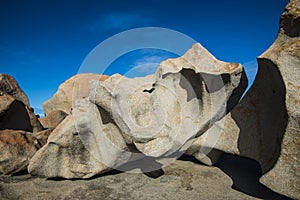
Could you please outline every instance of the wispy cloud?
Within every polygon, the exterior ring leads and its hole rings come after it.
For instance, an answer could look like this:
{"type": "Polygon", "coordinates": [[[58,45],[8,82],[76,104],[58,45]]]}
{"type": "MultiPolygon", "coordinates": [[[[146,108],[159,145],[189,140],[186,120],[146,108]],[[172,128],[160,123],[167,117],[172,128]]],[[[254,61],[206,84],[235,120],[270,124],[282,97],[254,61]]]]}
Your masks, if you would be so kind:
{"type": "Polygon", "coordinates": [[[155,73],[156,70],[158,66],[163,60],[167,59],[167,57],[163,55],[161,56],[145,56],[135,61],[128,72],[126,72],[125,76],[133,78],[134,77],[140,77],[155,73]]]}
{"type": "Polygon", "coordinates": [[[0,45],[0,56],[2,53],[2,55],[4,54],[6,58],[8,58],[14,61],[15,63],[20,64],[37,62],[38,60],[36,55],[30,48],[20,49],[16,47],[12,47],[7,45],[1,44],[0,45]]]}
{"type": "Polygon", "coordinates": [[[12,56],[20,57],[24,57],[32,54],[31,53],[29,50],[12,49],[10,46],[10,48],[2,44],[0,44],[0,52],[11,55],[12,56]]]}
{"type": "Polygon", "coordinates": [[[102,16],[95,21],[93,23],[90,28],[93,32],[112,30],[118,30],[141,26],[149,26],[150,23],[154,21],[154,19],[152,16],[150,17],[145,14],[139,13],[131,13],[117,12],[113,12],[115,13],[110,13],[104,16],[102,16]]]}

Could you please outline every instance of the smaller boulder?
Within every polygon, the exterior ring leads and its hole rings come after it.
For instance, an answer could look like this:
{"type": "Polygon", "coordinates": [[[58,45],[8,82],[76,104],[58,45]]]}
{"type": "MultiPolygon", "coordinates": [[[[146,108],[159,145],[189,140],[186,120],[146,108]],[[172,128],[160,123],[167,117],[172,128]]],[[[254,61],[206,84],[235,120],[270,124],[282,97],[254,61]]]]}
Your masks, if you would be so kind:
{"type": "Polygon", "coordinates": [[[66,117],[68,114],[63,111],[59,110],[56,110],[51,112],[43,118],[40,118],[38,119],[40,123],[41,123],[44,128],[54,128],[58,126],[66,117]]]}
{"type": "Polygon", "coordinates": [[[23,130],[4,130],[0,132],[0,174],[13,174],[25,170],[28,165],[30,158],[34,155],[38,148],[39,142],[37,138],[36,138],[30,133],[23,130]]]}
{"type": "Polygon", "coordinates": [[[106,80],[109,76],[94,74],[78,74],[63,82],[59,87],[57,91],[53,96],[52,98],[43,103],[43,107],[46,115],[53,111],[58,110],[64,111],[66,113],[71,115],[72,105],[75,99],[89,96],[90,88],[89,90],[90,81],[93,80],[97,80],[102,81],[106,80]]]}
{"type": "Polygon", "coordinates": [[[103,172],[108,170],[108,167],[107,167],[96,159],[90,153],[83,144],[74,124],[74,118],[70,115],[60,124],[56,128],[51,134],[46,145],[41,148],[33,157],[30,162],[28,168],[28,172],[32,175],[36,175],[46,177],[62,177],[70,179],[75,178],[89,178],[95,175],[103,172]]]}

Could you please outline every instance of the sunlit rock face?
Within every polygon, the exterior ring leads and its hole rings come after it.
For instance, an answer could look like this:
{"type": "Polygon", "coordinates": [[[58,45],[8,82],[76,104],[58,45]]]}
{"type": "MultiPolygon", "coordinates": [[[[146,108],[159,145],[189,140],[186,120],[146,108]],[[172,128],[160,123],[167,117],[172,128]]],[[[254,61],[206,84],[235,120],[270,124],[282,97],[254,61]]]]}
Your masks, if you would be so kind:
{"type": "Polygon", "coordinates": [[[156,157],[164,155],[170,155],[178,151],[186,150],[187,146],[183,145],[189,142],[191,138],[200,136],[204,132],[216,121],[222,118],[238,101],[247,85],[247,80],[245,74],[241,65],[236,63],[227,63],[219,61],[215,58],[204,48],[199,44],[195,44],[186,54],[179,58],[166,60],[160,64],[155,74],[140,78],[131,79],[119,75],[113,76],[103,82],[93,82],[91,88],[94,88],[90,97],[91,101],[112,115],[112,119],[118,126],[129,143],[133,143],[137,149],[146,155],[156,157]]]}
{"type": "Polygon", "coordinates": [[[77,132],[74,124],[74,120],[72,116],[68,116],[62,123],[58,125],[48,138],[48,142],[33,156],[28,167],[28,171],[33,175],[37,175],[45,177],[62,177],[70,179],[75,178],[88,178],[105,171],[109,168],[94,158],[84,146],[77,132]]]}
{"type": "Polygon", "coordinates": [[[71,111],[73,99],[74,86],[75,84],[77,88],[81,90],[81,97],[85,97],[89,95],[89,84],[90,80],[104,80],[108,78],[108,76],[93,74],[77,74],[64,82],[64,83],[60,85],[57,91],[53,96],[52,98],[43,103],[43,105],[44,111],[46,115],[53,111],[58,110],[62,111],[68,114],[70,114],[72,110],[71,111]]]}
{"type": "MultiPolygon", "coordinates": [[[[188,149],[195,138],[199,137],[215,123],[228,113],[238,102],[247,86],[247,79],[241,65],[236,63],[227,63],[217,60],[203,47],[199,44],[195,44],[186,54],[179,58],[166,60],[160,64],[155,74],[144,77],[135,78],[131,79],[117,74],[103,80],[91,79],[91,75],[86,79],[78,79],[73,83],[72,104],[68,103],[69,116],[56,128],[50,136],[46,145],[34,155],[28,169],[31,174],[49,177],[82,178],[87,178],[114,168],[128,171],[138,166],[144,172],[156,170],[171,163],[188,149]],[[76,147],[83,149],[77,152],[76,147]],[[139,164],[129,164],[133,162],[139,164]]],[[[201,156],[196,157],[206,163],[206,155],[203,151],[201,156]]],[[[70,79],[59,88],[58,94],[65,88],[70,79]]],[[[58,95],[47,102],[44,106],[54,99],[60,102],[58,95]]],[[[63,108],[53,105],[52,109],[58,110],[63,108]]],[[[198,150],[202,147],[198,146],[193,148],[198,150]]]]}
{"type": "Polygon", "coordinates": [[[47,114],[47,116],[38,119],[41,124],[44,128],[54,128],[58,126],[66,117],[68,115],[63,111],[59,110],[55,110],[47,114]]]}
{"type": "MultiPolygon", "coordinates": [[[[199,44],[195,44],[181,57],[164,61],[160,64],[155,73],[144,77],[130,78],[116,74],[110,77],[96,74],[79,74],[64,82],[53,97],[44,104],[46,117],[38,119],[30,108],[28,98],[12,77],[0,73],[0,174],[14,174],[27,169],[30,174],[47,177],[63,177],[68,179],[87,178],[115,169],[134,172],[149,172],[164,168],[166,173],[175,174],[183,186],[190,190],[193,184],[188,182],[193,176],[188,167],[180,161],[171,166],[167,166],[184,153],[191,155],[203,163],[209,165],[215,164],[223,152],[250,158],[258,162],[262,171],[260,181],[269,188],[294,199],[300,199],[300,172],[299,168],[300,144],[300,0],[291,0],[281,17],[278,37],[269,49],[258,57],[258,72],[254,83],[244,97],[240,99],[247,86],[247,79],[242,66],[237,63],[227,63],[218,60],[199,44]],[[176,175],[182,175],[179,179],[176,175]]],[[[213,172],[206,173],[197,173],[209,178],[213,172]]],[[[165,182],[171,180],[165,177],[165,182]]]]}

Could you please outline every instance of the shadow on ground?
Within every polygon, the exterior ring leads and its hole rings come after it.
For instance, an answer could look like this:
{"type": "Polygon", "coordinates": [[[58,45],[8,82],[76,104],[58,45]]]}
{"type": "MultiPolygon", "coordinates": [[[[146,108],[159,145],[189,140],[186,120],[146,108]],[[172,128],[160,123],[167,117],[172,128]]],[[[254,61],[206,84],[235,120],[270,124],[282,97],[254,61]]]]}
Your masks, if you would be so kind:
{"type": "MultiPolygon", "coordinates": [[[[259,182],[259,180],[262,175],[262,170],[258,162],[252,159],[246,158],[239,156],[224,153],[220,159],[216,164],[215,167],[218,167],[220,169],[232,179],[233,183],[232,187],[233,189],[248,195],[258,198],[269,200],[291,200],[291,198],[285,196],[275,192],[269,188],[259,182]]],[[[184,161],[189,161],[200,165],[204,165],[192,156],[184,154],[178,159],[184,161]]],[[[151,178],[155,178],[155,179],[164,175],[164,171],[160,169],[156,171],[144,173],[146,175],[151,178]]],[[[116,170],[113,170],[93,177],[86,180],[95,179],[101,177],[119,174],[124,172],[116,170]]],[[[67,179],[61,178],[51,178],[47,180],[54,180],[58,181],[67,179]]],[[[77,180],[76,178],[72,180],[77,180]]]]}
{"type": "Polygon", "coordinates": [[[215,166],[219,168],[231,178],[233,182],[232,188],[236,190],[255,197],[268,200],[291,200],[291,198],[285,196],[275,192],[269,188],[259,182],[259,180],[262,175],[262,170],[258,162],[254,160],[242,157],[229,154],[224,154],[220,159],[215,166]]]}

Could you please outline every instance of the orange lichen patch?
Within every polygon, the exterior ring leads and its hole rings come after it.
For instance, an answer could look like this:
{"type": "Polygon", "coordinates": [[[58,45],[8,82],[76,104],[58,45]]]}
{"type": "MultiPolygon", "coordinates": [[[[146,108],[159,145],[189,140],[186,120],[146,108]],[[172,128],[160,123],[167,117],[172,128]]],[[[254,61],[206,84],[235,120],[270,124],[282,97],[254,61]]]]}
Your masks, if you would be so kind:
{"type": "Polygon", "coordinates": [[[282,46],[279,46],[275,49],[271,50],[274,52],[277,51],[277,53],[280,52],[287,53],[293,56],[300,57],[300,38],[289,42],[284,41],[286,42],[280,45],[282,46]]]}
{"type": "Polygon", "coordinates": [[[46,115],[55,110],[61,110],[67,113],[67,114],[71,114],[72,110],[72,105],[76,100],[88,97],[90,93],[90,85],[91,81],[102,81],[106,80],[110,77],[109,76],[96,74],[78,74],[74,76],[67,80],[59,86],[58,91],[54,94],[52,98],[42,104],[46,115]]]}
{"type": "Polygon", "coordinates": [[[224,67],[225,71],[230,72],[235,69],[238,68],[239,64],[237,63],[227,63],[224,67]]]}
{"type": "Polygon", "coordinates": [[[287,85],[292,88],[296,90],[300,90],[300,86],[297,86],[292,83],[293,82],[288,82],[287,85]]]}
{"type": "Polygon", "coordinates": [[[109,78],[110,76],[105,75],[101,75],[99,79],[97,80],[102,81],[103,81],[109,78]]]}
{"type": "Polygon", "coordinates": [[[0,141],[3,143],[11,145],[18,145],[25,148],[30,148],[30,146],[36,144],[38,141],[29,133],[28,133],[24,131],[4,130],[4,131],[0,131],[0,141]]]}
{"type": "Polygon", "coordinates": [[[39,147],[39,148],[47,143],[48,138],[51,133],[52,133],[54,129],[52,128],[45,130],[39,132],[35,134],[34,135],[35,138],[39,141],[39,145],[42,145],[37,147],[39,147]]]}
{"type": "Polygon", "coordinates": [[[69,98],[76,99],[80,99],[89,96],[90,92],[90,83],[92,80],[103,81],[109,78],[108,76],[95,74],[80,74],[73,77],[66,82],[71,81],[73,86],[72,90],[67,92],[71,92],[72,96],[72,97],[69,98]]]}

